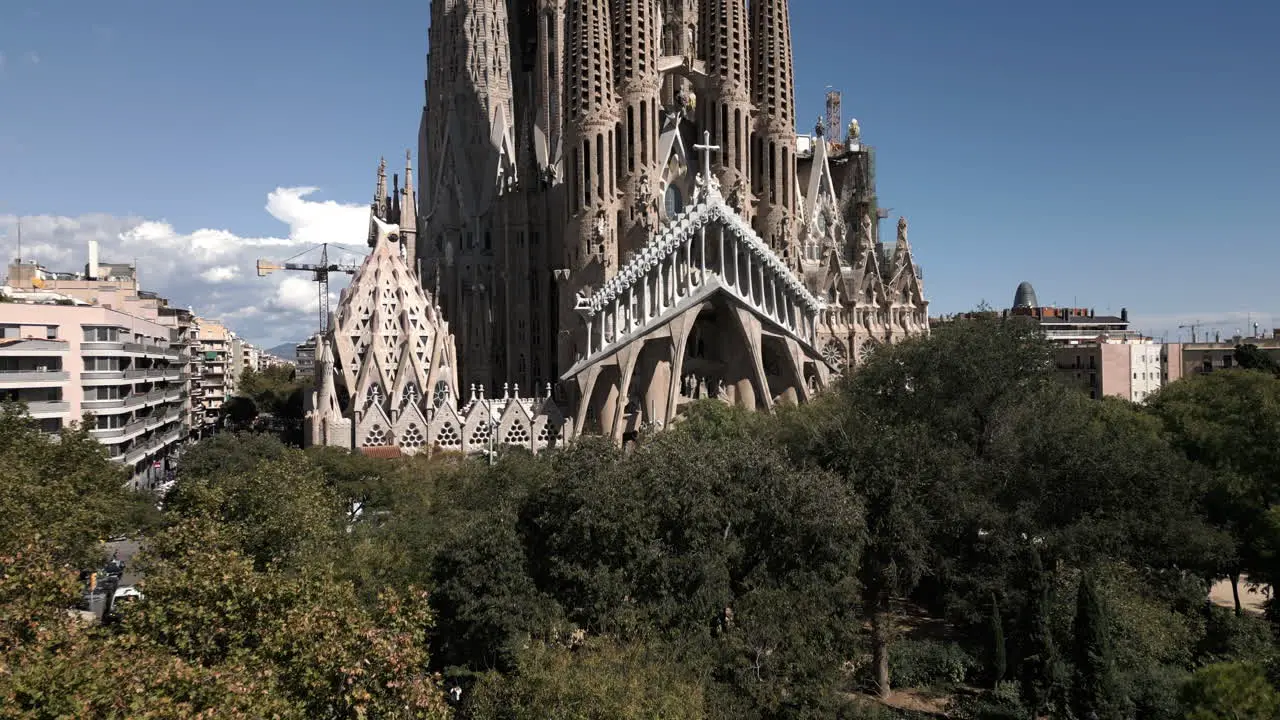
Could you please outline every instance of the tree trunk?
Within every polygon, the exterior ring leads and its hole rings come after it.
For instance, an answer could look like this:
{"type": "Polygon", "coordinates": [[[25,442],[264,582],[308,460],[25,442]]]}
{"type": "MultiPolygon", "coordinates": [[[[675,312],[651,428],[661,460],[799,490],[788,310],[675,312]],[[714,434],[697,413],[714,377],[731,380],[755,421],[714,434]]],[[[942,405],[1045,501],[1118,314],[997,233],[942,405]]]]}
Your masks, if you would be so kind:
{"type": "Polygon", "coordinates": [[[1239,618],[1242,614],[1242,608],[1239,591],[1239,573],[1232,573],[1230,577],[1233,595],[1235,614],[1239,618]]]}
{"type": "Polygon", "coordinates": [[[891,621],[888,611],[888,603],[878,598],[867,604],[871,622],[871,639],[873,659],[873,682],[877,696],[882,699],[888,698],[890,691],[889,658],[890,625],[891,621]]]}

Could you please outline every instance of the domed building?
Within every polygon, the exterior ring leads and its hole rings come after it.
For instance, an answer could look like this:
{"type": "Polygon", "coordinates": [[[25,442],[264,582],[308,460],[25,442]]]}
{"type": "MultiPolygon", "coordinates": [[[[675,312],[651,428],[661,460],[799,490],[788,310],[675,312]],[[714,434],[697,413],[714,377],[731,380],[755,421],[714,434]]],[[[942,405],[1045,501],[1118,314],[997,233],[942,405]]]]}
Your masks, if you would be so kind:
{"type": "Polygon", "coordinates": [[[1017,286],[1013,303],[1012,308],[1017,309],[1030,309],[1039,307],[1035,291],[1030,282],[1024,281],[1017,286]]]}

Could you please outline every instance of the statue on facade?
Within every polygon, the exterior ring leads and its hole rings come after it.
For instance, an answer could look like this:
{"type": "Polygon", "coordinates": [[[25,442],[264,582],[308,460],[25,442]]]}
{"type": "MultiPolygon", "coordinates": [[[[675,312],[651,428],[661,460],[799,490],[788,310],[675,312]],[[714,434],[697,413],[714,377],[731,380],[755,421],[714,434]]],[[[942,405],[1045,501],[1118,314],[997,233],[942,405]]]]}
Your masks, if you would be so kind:
{"type": "Polygon", "coordinates": [[[738,178],[730,190],[726,202],[738,215],[746,217],[747,209],[747,188],[743,178],[738,178]]]}
{"type": "Polygon", "coordinates": [[[648,171],[643,171],[637,183],[633,205],[633,211],[638,220],[637,224],[647,232],[651,232],[657,228],[659,214],[657,197],[653,190],[651,180],[648,171]]]}
{"type": "MultiPolygon", "coordinates": [[[[608,226],[608,219],[606,211],[602,209],[596,213],[592,226],[592,238],[594,242],[603,244],[607,236],[608,226]]],[[[602,244],[599,251],[603,252],[602,244]]]]}

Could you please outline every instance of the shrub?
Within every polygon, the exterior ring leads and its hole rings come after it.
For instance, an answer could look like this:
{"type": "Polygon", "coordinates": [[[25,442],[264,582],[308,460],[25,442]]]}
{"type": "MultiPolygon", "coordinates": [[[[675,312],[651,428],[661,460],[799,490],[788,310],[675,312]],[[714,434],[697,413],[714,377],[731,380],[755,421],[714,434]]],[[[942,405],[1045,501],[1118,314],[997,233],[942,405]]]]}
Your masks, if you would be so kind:
{"type": "Polygon", "coordinates": [[[921,687],[953,685],[964,682],[967,674],[975,665],[974,660],[956,644],[930,640],[915,640],[906,639],[895,642],[890,649],[890,678],[896,687],[921,687]]]}
{"type": "Polygon", "coordinates": [[[1183,688],[1180,695],[1185,719],[1194,720],[1273,720],[1280,709],[1280,696],[1269,683],[1263,670],[1254,663],[1220,663],[1200,669],[1183,688]]]}
{"type": "Polygon", "coordinates": [[[954,709],[953,717],[977,720],[1026,720],[1031,717],[1021,698],[1019,685],[1014,682],[999,682],[993,690],[961,700],[954,709]]]}
{"type": "Polygon", "coordinates": [[[1198,647],[1198,660],[1200,664],[1210,664],[1218,662],[1243,661],[1266,664],[1276,659],[1276,648],[1273,638],[1271,625],[1264,619],[1251,616],[1236,616],[1230,608],[1209,607],[1204,636],[1198,647]]]}

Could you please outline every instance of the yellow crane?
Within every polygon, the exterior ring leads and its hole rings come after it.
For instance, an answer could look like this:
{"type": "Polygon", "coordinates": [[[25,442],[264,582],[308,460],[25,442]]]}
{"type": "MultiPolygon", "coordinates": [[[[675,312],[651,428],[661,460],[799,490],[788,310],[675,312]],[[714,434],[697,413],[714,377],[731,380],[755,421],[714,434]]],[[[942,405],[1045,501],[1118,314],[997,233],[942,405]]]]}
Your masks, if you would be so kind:
{"type": "Polygon", "coordinates": [[[311,272],[318,286],[319,308],[319,331],[321,335],[327,331],[330,304],[329,299],[329,276],[332,272],[353,275],[359,267],[354,264],[329,262],[328,248],[330,244],[326,243],[320,245],[321,254],[319,263],[311,263],[293,262],[294,259],[316,249],[314,247],[287,260],[278,262],[262,259],[257,260],[257,273],[260,278],[279,270],[311,272]]]}

